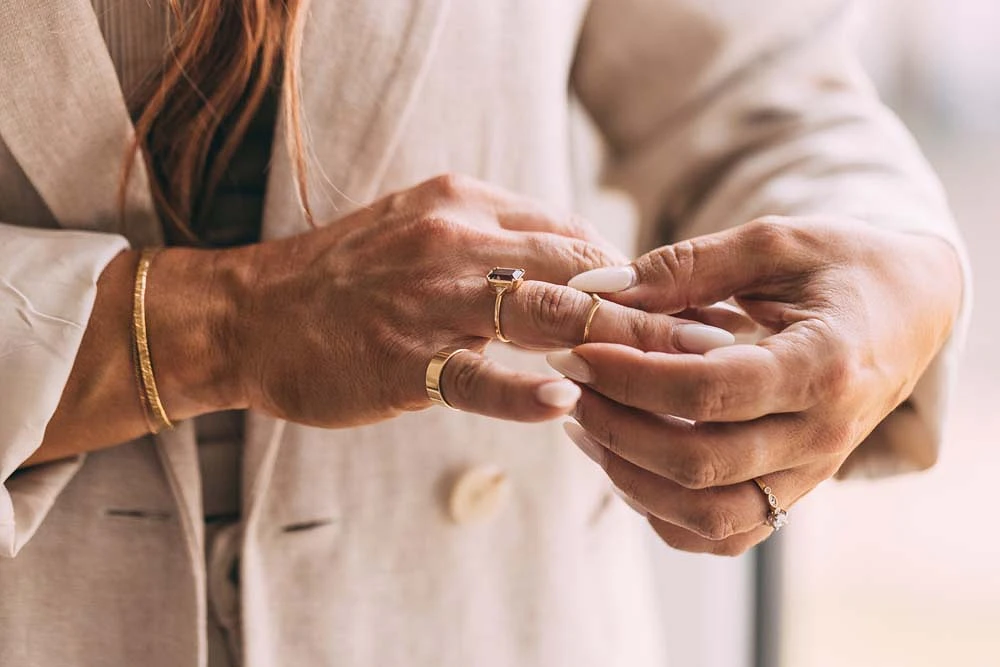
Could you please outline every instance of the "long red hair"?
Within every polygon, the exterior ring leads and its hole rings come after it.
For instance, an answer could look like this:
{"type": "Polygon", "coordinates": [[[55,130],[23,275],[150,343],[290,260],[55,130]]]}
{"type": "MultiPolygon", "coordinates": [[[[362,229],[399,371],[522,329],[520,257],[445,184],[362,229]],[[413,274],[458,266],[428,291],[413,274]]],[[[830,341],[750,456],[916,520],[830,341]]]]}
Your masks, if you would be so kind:
{"type": "Polygon", "coordinates": [[[168,241],[198,245],[201,241],[196,222],[209,206],[217,186],[267,92],[280,72],[287,144],[295,170],[303,213],[309,224],[313,223],[306,190],[306,161],[301,119],[299,67],[303,22],[309,0],[167,0],[174,25],[165,67],[147,81],[134,102],[138,116],[135,122],[135,136],[125,164],[120,200],[124,212],[125,188],[138,155],[145,161],[155,202],[168,241]],[[227,131],[220,132],[224,120],[227,131]]]}

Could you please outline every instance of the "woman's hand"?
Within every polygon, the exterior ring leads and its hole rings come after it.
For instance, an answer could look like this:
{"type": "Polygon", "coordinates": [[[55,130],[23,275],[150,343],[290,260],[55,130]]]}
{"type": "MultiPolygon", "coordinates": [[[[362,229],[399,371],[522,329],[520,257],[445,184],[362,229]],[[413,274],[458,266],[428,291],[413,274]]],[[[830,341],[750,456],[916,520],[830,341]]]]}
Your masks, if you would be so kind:
{"type": "Polygon", "coordinates": [[[574,415],[583,428],[568,424],[569,435],[593,458],[668,544],[687,551],[739,554],[769,536],[767,500],[752,480],[761,477],[785,508],[835,473],[855,447],[895,408],[905,400],[950,333],[961,298],[961,273],[954,249],[939,238],[880,230],[862,222],[772,218],[655,250],[628,267],[602,269],[579,276],[570,283],[588,291],[616,291],[607,297],[627,306],[670,314],[733,297],[753,319],[773,333],[754,345],[735,345],[700,355],[681,355],[596,343],[549,356],[553,367],[586,386],[574,415]]]}
{"type": "MultiPolygon", "coordinates": [[[[446,398],[457,408],[508,419],[538,421],[565,414],[576,402],[581,391],[567,380],[510,371],[479,354],[494,335],[494,295],[485,278],[494,266],[525,268],[529,280],[502,299],[502,332],[522,347],[549,349],[579,344],[593,301],[583,293],[561,285],[578,272],[625,260],[574,217],[548,211],[538,203],[463,177],[444,176],[383,199],[324,228],[295,237],[227,251],[171,248],[158,254],[150,270],[146,294],[147,330],[160,397],[171,420],[178,421],[215,411],[250,407],[296,422],[329,427],[355,426],[430,406],[423,381],[428,363],[437,351],[454,345],[471,349],[448,362],[440,379],[446,398]]],[[[93,309],[60,403],[29,466],[104,448],[144,435],[149,429],[138,395],[128,331],[137,252],[122,252],[101,273],[93,309]]],[[[700,352],[733,339],[717,329],[607,303],[592,334],[616,343],[700,352]]]]}
{"type": "MultiPolygon", "coordinates": [[[[231,252],[223,263],[239,288],[239,308],[232,319],[231,368],[239,368],[241,403],[284,419],[331,428],[362,424],[430,406],[424,386],[425,369],[434,352],[451,345],[471,349],[448,362],[441,380],[447,400],[457,408],[503,418],[537,422],[567,413],[576,402],[580,391],[567,380],[510,371],[479,354],[494,335],[494,294],[484,277],[495,266],[526,268],[526,282],[503,298],[501,322],[504,334],[522,347],[548,349],[580,344],[591,298],[563,284],[580,271],[624,261],[622,256],[599,241],[590,230],[567,216],[554,216],[535,202],[465,178],[448,175],[388,197],[315,232],[231,252]]],[[[608,304],[602,339],[631,344],[670,345],[677,319],[608,304]]]]}

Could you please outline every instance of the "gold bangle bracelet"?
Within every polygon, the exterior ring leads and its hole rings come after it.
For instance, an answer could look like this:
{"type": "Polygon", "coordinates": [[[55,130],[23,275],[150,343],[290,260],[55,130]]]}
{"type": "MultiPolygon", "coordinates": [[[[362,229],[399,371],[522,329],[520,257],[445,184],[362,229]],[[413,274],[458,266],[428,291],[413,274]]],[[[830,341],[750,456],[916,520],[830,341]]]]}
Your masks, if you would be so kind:
{"type": "Polygon", "coordinates": [[[167,415],[159,396],[150,353],[146,320],[145,297],[148,273],[153,259],[159,251],[158,249],[144,249],[141,254],[135,276],[133,296],[132,333],[138,377],[141,388],[141,398],[153,433],[173,428],[173,424],[167,415]]]}

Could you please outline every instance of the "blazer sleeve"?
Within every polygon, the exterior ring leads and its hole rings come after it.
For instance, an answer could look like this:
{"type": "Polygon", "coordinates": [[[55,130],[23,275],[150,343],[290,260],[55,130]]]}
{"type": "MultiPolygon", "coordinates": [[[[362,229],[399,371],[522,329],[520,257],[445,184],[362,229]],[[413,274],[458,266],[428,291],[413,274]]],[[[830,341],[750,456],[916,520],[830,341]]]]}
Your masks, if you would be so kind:
{"type": "Polygon", "coordinates": [[[97,280],[106,265],[129,244],[122,236],[101,233],[31,229],[0,223],[0,556],[13,557],[33,535],[57,497],[81,465],[83,456],[17,471],[42,443],[47,425],[57,407],[77,353],[95,301],[97,280]]]}
{"type": "Polygon", "coordinates": [[[573,88],[605,138],[607,156],[604,174],[607,185],[627,191],[637,207],[646,246],[720,230],[766,215],[841,215],[884,228],[937,236],[951,243],[961,260],[965,282],[962,308],[954,332],[909,397],[856,450],[841,469],[840,476],[877,476],[927,468],[936,461],[949,394],[971,307],[971,277],[968,260],[941,187],[909,133],[879,99],[852,51],[853,3],[840,0],[717,0],[593,0],[583,25],[573,72],[573,88]]]}

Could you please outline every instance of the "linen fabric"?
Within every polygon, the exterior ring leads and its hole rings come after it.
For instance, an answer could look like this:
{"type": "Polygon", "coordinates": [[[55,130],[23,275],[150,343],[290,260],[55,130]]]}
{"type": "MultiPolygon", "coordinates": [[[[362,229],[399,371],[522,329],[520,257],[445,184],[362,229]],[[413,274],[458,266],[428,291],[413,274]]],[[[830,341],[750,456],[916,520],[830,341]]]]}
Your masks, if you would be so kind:
{"type": "MultiPolygon", "coordinates": [[[[205,665],[207,596],[228,614],[243,665],[434,665],[440,667],[530,665],[663,665],[660,607],[684,601],[655,599],[643,542],[646,525],[613,497],[608,480],[566,441],[558,424],[522,426],[436,409],[362,428],[326,432],[249,414],[242,458],[242,519],[206,568],[198,459],[193,425],[68,461],[17,471],[38,446],[69,372],[93,303],[96,277],[121,248],[158,243],[161,237],[143,168],[127,183],[127,216],[119,222],[116,200],[123,150],[132,130],[119,81],[89,0],[11,0],[0,4],[0,394],[0,555],[0,665],[205,665]],[[487,521],[456,525],[445,510],[449,488],[466,468],[489,464],[504,470],[513,486],[509,504],[487,521]]],[[[839,1],[558,0],[492,2],[325,0],[312,3],[303,48],[304,111],[312,144],[310,203],[328,224],[375,197],[445,171],[464,172],[571,210],[610,210],[583,154],[577,122],[585,113],[604,141],[603,184],[627,196],[632,214],[594,218],[599,229],[622,244],[644,247],[736,225],[766,213],[852,215],[864,224],[941,237],[963,252],[940,188],[906,131],[879,102],[848,48],[849,4],[839,1]]],[[[911,396],[851,457],[844,474],[885,474],[926,467],[935,457],[970,295],[968,279],[963,323],[911,396]]],[[[279,117],[263,216],[265,239],[305,232],[279,117]]],[[[516,367],[541,368],[538,357],[504,349],[495,354],[516,367]]]]}

